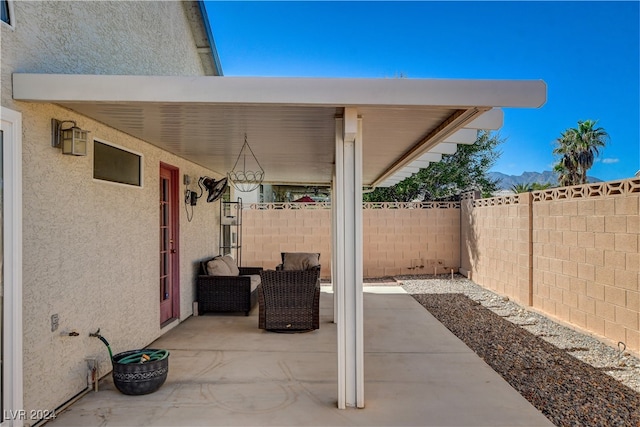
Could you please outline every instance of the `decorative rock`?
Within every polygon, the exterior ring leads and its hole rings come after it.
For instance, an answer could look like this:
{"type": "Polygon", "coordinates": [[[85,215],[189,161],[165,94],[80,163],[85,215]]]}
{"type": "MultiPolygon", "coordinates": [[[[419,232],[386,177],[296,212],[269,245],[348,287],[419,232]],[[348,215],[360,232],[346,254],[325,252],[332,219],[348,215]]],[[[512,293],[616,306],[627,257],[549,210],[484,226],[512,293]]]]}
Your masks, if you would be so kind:
{"type": "Polygon", "coordinates": [[[529,312],[513,302],[494,294],[464,278],[423,280],[409,278],[401,280],[402,287],[410,293],[441,322],[481,357],[497,372],[556,425],[640,426],[640,360],[625,351],[608,346],[595,338],[558,324],[538,313],[529,312]],[[508,317],[503,317],[505,313],[513,313],[508,317]]]}

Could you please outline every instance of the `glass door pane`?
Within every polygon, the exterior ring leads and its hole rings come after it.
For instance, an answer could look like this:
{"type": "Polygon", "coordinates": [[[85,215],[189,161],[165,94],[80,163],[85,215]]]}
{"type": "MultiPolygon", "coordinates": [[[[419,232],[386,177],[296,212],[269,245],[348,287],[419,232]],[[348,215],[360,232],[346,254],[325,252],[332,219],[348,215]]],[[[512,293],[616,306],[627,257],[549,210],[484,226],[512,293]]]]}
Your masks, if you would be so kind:
{"type": "Polygon", "coordinates": [[[170,241],[169,228],[170,219],[169,212],[169,180],[161,177],[160,200],[160,208],[161,210],[160,219],[160,298],[161,302],[168,300],[170,296],[169,285],[170,264],[169,261],[170,241]]]}

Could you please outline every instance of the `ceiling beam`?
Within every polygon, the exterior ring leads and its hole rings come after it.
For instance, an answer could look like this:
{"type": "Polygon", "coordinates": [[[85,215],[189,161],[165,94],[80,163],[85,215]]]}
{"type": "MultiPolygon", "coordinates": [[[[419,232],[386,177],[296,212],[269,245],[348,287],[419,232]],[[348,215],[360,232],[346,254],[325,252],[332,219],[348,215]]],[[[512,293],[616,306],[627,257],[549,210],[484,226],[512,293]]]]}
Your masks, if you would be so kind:
{"type": "Polygon", "coordinates": [[[468,129],[464,128],[458,130],[442,141],[445,143],[452,143],[469,145],[475,143],[477,139],[477,135],[478,131],[477,129],[468,129]]]}
{"type": "Polygon", "coordinates": [[[446,154],[451,155],[456,153],[457,149],[457,144],[455,143],[448,143],[442,142],[431,148],[430,152],[433,153],[446,154]]]}
{"type": "Polygon", "coordinates": [[[421,168],[427,168],[432,162],[421,160],[416,160],[409,164],[411,165],[409,166],[421,168]]]}
{"type": "Polygon", "coordinates": [[[408,150],[375,180],[371,185],[375,187],[402,169],[411,162],[432,149],[433,147],[482,113],[490,109],[490,107],[473,107],[468,109],[458,109],[434,129],[421,139],[408,150]]]}
{"type": "Polygon", "coordinates": [[[504,111],[500,108],[493,108],[481,115],[464,126],[465,128],[482,130],[495,130],[499,129],[503,126],[504,118],[504,111]]]}

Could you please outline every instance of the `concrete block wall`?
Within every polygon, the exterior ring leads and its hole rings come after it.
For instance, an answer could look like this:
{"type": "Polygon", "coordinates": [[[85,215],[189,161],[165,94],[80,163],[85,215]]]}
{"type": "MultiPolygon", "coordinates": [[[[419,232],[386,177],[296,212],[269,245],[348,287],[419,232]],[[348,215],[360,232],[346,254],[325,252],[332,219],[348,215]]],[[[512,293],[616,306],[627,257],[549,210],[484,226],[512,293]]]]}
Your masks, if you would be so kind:
{"type": "Polygon", "coordinates": [[[491,199],[462,200],[461,271],[471,277],[478,284],[558,319],[601,337],[614,344],[624,342],[628,350],[640,355],[640,178],[626,180],[544,190],[531,193],[491,199]]]}
{"type": "MultiPolygon", "coordinates": [[[[460,251],[459,247],[460,215],[459,205],[455,203],[438,204],[434,203],[419,204],[393,204],[383,207],[365,204],[363,212],[363,277],[379,277],[406,274],[419,274],[448,273],[451,269],[458,270],[460,251]]],[[[331,278],[331,212],[329,205],[301,209],[302,205],[272,204],[256,204],[243,211],[243,266],[260,266],[271,269],[280,263],[280,252],[321,252],[322,278],[331,278]]]]}
{"type": "Polygon", "coordinates": [[[514,299],[520,303],[526,305],[530,304],[529,279],[529,218],[528,213],[530,204],[528,193],[514,196],[476,200],[471,211],[465,210],[467,224],[471,227],[470,233],[465,233],[466,240],[461,242],[469,253],[470,264],[466,269],[470,271],[471,278],[477,283],[491,290],[514,299]]]}
{"type": "Polygon", "coordinates": [[[418,274],[439,274],[448,273],[453,269],[457,272],[460,261],[459,235],[460,231],[460,209],[455,203],[442,208],[436,207],[413,209],[363,209],[363,243],[364,277],[377,277],[418,274]]]}
{"type": "MultiPolygon", "coordinates": [[[[464,201],[452,204],[366,204],[363,213],[363,232],[364,277],[376,277],[417,274],[447,273],[453,268],[467,274],[478,284],[614,343],[624,342],[630,351],[640,355],[640,179],[636,179],[553,189],[505,197],[464,201]]],[[[264,205],[260,209],[244,210],[243,264],[274,268],[282,251],[316,251],[321,253],[324,278],[330,278],[331,240],[331,209],[289,209],[283,205],[274,210],[264,205]]]]}
{"type": "Polygon", "coordinates": [[[243,266],[255,266],[273,270],[281,261],[281,252],[320,252],[321,274],[324,279],[331,276],[331,246],[332,242],[331,231],[331,209],[263,209],[267,207],[272,208],[272,204],[262,204],[260,209],[243,209],[243,220],[242,262],[243,266]]]}
{"type": "Polygon", "coordinates": [[[533,209],[534,232],[533,249],[533,306],[560,319],[601,336],[615,343],[624,342],[628,348],[636,353],[640,352],[640,231],[640,179],[619,182],[601,183],[563,189],[550,190],[536,194],[533,209]]]}

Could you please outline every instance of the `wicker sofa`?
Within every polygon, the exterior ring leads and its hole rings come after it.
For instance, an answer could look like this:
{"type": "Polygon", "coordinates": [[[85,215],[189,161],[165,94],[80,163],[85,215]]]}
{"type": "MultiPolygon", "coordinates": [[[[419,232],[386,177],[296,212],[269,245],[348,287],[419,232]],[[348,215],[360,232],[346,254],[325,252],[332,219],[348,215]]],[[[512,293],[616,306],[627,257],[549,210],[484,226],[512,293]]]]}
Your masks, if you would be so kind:
{"type": "Polygon", "coordinates": [[[197,292],[198,314],[203,314],[209,312],[244,312],[247,317],[257,301],[257,289],[260,282],[260,273],[263,267],[235,267],[235,261],[229,256],[222,257],[218,256],[200,262],[199,274],[197,280],[197,292]],[[222,268],[224,263],[229,269],[222,268]]]}

